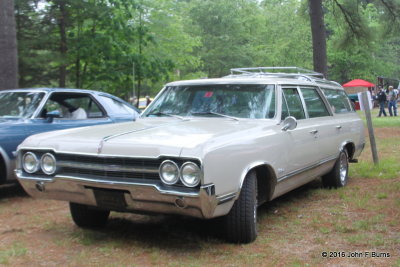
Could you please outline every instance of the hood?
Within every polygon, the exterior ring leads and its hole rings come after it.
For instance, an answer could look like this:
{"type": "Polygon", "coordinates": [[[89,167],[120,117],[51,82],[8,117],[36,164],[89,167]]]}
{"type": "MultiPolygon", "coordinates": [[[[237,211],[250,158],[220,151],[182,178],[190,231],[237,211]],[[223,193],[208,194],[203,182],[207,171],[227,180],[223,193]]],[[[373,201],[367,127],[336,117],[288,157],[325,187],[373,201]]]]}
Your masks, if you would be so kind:
{"type": "Polygon", "coordinates": [[[23,123],[27,123],[25,122],[29,119],[19,118],[8,118],[0,117],[0,127],[2,127],[8,125],[14,125],[23,123]]]}
{"type": "Polygon", "coordinates": [[[0,118],[0,137],[8,137],[12,136],[16,134],[21,134],[29,121],[28,119],[15,118],[11,119],[7,118],[0,118]]]}
{"type": "Polygon", "coordinates": [[[133,122],[95,126],[44,133],[27,138],[20,147],[37,147],[53,149],[57,151],[90,154],[120,155],[157,158],[161,155],[170,156],[180,156],[183,149],[197,149],[200,147],[218,145],[229,140],[245,136],[249,133],[256,127],[264,128],[272,125],[276,125],[276,121],[262,120],[244,120],[238,121],[225,118],[191,118],[186,120],[182,120],[175,118],[143,118],[133,122]]]}

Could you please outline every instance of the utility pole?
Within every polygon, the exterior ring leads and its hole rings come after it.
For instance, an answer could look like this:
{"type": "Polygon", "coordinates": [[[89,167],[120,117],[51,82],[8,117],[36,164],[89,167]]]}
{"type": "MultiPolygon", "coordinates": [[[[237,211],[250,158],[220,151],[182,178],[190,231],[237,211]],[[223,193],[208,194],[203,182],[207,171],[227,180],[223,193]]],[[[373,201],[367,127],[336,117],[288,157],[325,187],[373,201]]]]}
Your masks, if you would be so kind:
{"type": "Polygon", "coordinates": [[[363,108],[365,113],[368,130],[371,148],[373,159],[375,165],[379,164],[379,162],[376,144],[372,121],[370,109],[370,104],[368,99],[367,92],[361,92],[363,108]]]}

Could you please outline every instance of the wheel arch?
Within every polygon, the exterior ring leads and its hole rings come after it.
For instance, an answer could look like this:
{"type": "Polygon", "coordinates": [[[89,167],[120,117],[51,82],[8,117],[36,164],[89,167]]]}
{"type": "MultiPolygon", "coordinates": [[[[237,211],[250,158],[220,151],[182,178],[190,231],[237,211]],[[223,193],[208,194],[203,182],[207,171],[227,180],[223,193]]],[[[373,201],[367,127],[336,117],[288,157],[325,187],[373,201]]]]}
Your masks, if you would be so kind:
{"type": "Polygon", "coordinates": [[[258,203],[261,204],[271,199],[277,182],[276,174],[273,167],[269,163],[265,162],[257,162],[248,166],[242,174],[240,185],[238,192],[240,192],[243,186],[244,180],[248,173],[255,171],[257,179],[258,203]]]}
{"type": "Polygon", "coordinates": [[[353,141],[350,140],[343,142],[340,148],[340,151],[344,150],[345,149],[346,149],[348,154],[349,160],[353,159],[353,157],[355,153],[355,145],[353,141]]]}
{"type": "Polygon", "coordinates": [[[9,175],[10,167],[10,162],[8,157],[3,148],[0,145],[0,184],[2,184],[6,182],[9,175]]]}

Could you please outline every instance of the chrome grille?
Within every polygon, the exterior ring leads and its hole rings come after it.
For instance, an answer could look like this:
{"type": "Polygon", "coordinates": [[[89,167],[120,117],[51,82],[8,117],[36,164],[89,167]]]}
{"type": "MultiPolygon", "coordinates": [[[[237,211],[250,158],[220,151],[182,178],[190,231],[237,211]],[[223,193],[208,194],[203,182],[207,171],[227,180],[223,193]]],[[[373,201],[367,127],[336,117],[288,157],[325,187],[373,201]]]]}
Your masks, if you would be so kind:
{"type": "Polygon", "coordinates": [[[109,178],[118,179],[134,179],[155,180],[160,181],[158,171],[160,165],[163,160],[161,159],[141,159],[118,157],[110,157],[90,156],[63,154],[56,154],[58,168],[60,169],[56,172],[61,175],[74,176],[82,176],[97,179],[105,179],[109,178]]]}

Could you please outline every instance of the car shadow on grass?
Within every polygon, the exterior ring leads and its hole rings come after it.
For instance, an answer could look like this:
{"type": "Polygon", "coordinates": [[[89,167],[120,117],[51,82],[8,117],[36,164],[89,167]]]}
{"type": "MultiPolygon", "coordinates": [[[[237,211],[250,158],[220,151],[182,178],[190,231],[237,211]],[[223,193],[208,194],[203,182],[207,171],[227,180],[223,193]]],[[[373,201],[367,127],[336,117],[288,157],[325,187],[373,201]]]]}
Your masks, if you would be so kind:
{"type": "Polygon", "coordinates": [[[15,182],[15,183],[0,185],[0,200],[17,197],[29,197],[19,183],[15,182]]]}
{"type": "MultiPolygon", "coordinates": [[[[223,236],[223,227],[221,218],[209,220],[205,220],[187,217],[171,215],[142,215],[126,213],[112,213],[105,228],[87,231],[94,231],[87,234],[97,241],[102,240],[105,242],[116,242],[126,245],[139,243],[148,247],[152,247],[161,248],[165,250],[194,250],[210,246],[212,244],[222,244],[226,243],[223,236]]],[[[321,184],[320,180],[315,180],[259,207],[258,212],[259,218],[258,223],[264,223],[272,216],[277,216],[276,211],[283,207],[287,206],[294,202],[304,202],[305,206],[309,201],[313,201],[309,197],[315,189],[321,188],[321,184]]]]}

